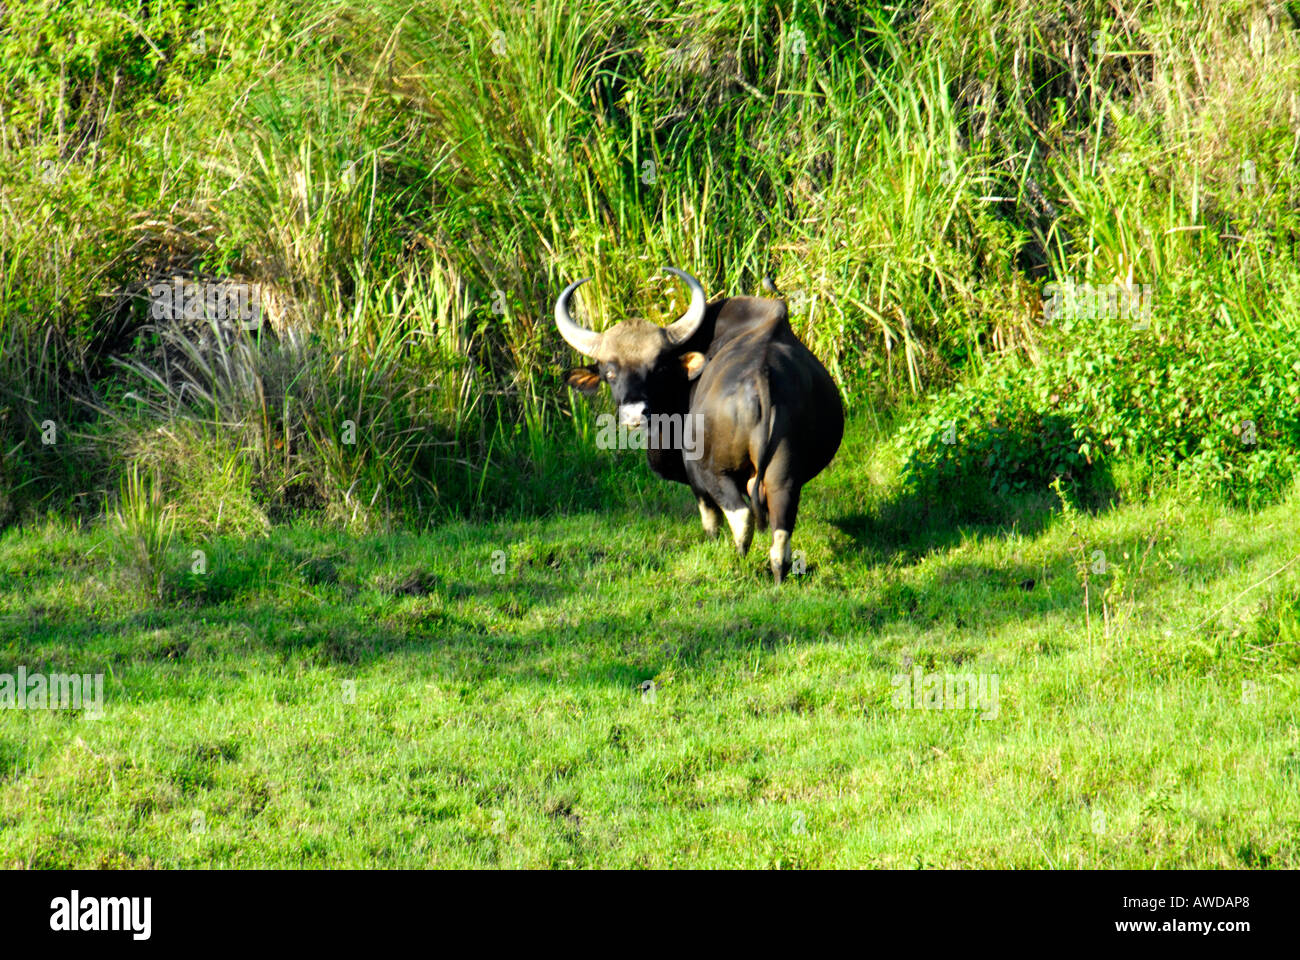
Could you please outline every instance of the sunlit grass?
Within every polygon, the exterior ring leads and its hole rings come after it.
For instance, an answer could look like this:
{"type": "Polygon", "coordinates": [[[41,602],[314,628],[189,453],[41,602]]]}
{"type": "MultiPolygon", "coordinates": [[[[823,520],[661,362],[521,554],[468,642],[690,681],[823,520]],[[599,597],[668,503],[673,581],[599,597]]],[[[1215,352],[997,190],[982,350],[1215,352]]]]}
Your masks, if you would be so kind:
{"type": "Polygon", "coordinates": [[[1009,528],[922,524],[897,511],[886,458],[870,456],[871,434],[852,424],[849,453],[809,489],[794,546],[806,552],[807,574],[772,588],[760,548],[743,562],[701,534],[689,493],[659,484],[601,510],[546,519],[447,524],[431,532],[345,536],[311,524],[278,527],[261,540],[220,537],[173,544],[165,602],[138,606],[115,588],[125,575],[98,531],[54,526],[0,539],[0,643],[4,664],[107,672],[105,718],[6,710],[0,717],[0,863],[29,866],[733,866],[1297,867],[1297,800],[1297,599],[1295,499],[1253,515],[1165,501],[1067,521],[1029,510],[1009,528]],[[913,672],[998,677],[996,709],[900,709],[893,678],[913,672]],[[1079,572],[1079,543],[1089,565],[1102,550],[1109,568],[1092,576],[1088,609],[1079,572]],[[206,550],[206,572],[191,572],[190,550],[206,550]]]}
{"type": "MultiPolygon", "coordinates": [[[[0,710],[0,862],[7,866],[1298,866],[1300,747],[1295,719],[1300,602],[1293,481],[1294,389],[1281,356],[1300,339],[1295,26],[1281,6],[1016,2],[774,5],[748,0],[667,3],[223,2],[149,5],[119,22],[91,4],[8,3],[0,56],[0,666],[106,672],[107,718],[0,710]],[[607,401],[577,402],[558,377],[573,359],[549,320],[555,293],[583,275],[582,319],[598,330],[630,315],[665,321],[683,308],[665,263],[697,274],[711,296],[757,294],[770,277],[788,300],[793,327],[833,373],[855,418],[835,464],[809,488],[794,545],[807,572],[773,590],[761,540],[747,560],[703,539],[689,494],[652,476],[638,456],[594,449],[592,420],[607,401]],[[983,524],[961,514],[962,488],[908,496],[895,428],[952,408],[957,381],[995,394],[1013,360],[1062,376],[1006,406],[1032,425],[1071,388],[1076,421],[1126,441],[1098,470],[1116,480],[1108,513],[1062,512],[1046,489],[1011,498],[980,488],[983,524]],[[149,284],[177,276],[258,283],[267,322],[259,332],[150,325],[149,284]],[[1156,308],[1142,339],[1084,318],[1050,325],[1039,294],[1045,281],[1151,284],[1156,308]],[[999,677],[998,712],[895,708],[893,678],[915,669],[999,677]],[[1200,485],[1172,483],[1175,456],[1204,458],[1200,485]],[[1270,507],[1245,514],[1216,505],[1219,495],[1270,507]],[[1230,431],[1247,420],[1260,431],[1246,451],[1230,431]]],[[[996,446],[975,473],[1015,472],[996,446]]]]}

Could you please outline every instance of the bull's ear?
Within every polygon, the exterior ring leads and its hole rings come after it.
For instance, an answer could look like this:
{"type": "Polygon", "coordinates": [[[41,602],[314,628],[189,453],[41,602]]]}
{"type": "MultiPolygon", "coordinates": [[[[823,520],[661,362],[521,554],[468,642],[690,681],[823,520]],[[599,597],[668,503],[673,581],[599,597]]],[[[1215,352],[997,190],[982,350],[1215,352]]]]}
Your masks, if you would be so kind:
{"type": "Polygon", "coordinates": [[[577,367],[567,370],[564,375],[564,379],[567,385],[586,394],[593,394],[601,384],[597,366],[593,364],[583,367],[577,367]]]}
{"type": "Polygon", "coordinates": [[[690,351],[681,355],[680,360],[689,380],[693,380],[699,376],[705,364],[705,354],[694,351],[690,351]]]}

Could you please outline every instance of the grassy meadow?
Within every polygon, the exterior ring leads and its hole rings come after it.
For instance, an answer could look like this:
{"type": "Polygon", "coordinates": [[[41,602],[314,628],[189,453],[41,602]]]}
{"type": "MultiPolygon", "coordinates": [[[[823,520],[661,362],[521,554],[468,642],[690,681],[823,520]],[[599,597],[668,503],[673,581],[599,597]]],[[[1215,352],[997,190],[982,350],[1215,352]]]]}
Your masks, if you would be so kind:
{"type": "Polygon", "coordinates": [[[103,674],[103,712],[0,708],[0,866],[19,869],[181,867],[1298,868],[1300,854],[1300,18],[1289,3],[975,3],[522,2],[16,0],[0,10],[0,672],[103,674]],[[850,420],[836,461],[805,489],[790,581],[773,587],[761,532],[748,558],[703,535],[691,492],[653,476],[640,452],[597,449],[595,417],[610,405],[569,392],[560,376],[576,360],[550,320],[558,290],[584,275],[579,315],[596,330],[633,315],[665,323],[685,306],[663,264],[690,270],[714,297],[781,289],[795,330],[837,379],[850,420]],[[156,307],[173,284],[257,290],[258,323],[156,307]]]}
{"type": "MultiPolygon", "coordinates": [[[[177,577],[164,604],[139,605],[104,533],[61,523],[0,538],[0,643],[6,659],[107,674],[104,717],[52,711],[8,715],[0,732],[0,852],[7,867],[1036,867],[1295,867],[1300,864],[1300,728],[1295,711],[1300,613],[1295,501],[1248,515],[1171,502],[1136,505],[1069,522],[1032,513],[1010,526],[925,527],[872,493],[884,464],[858,439],[817,487],[799,531],[808,571],[775,588],[762,550],[739,562],[729,544],[703,540],[689,491],[655,486],[629,504],[541,519],[446,524],[426,533],[349,535],[313,524],[279,526],[264,540],[207,540],[208,574],[177,577]],[[916,670],[998,677],[996,710],[898,708],[893,677],[916,670]],[[1081,544],[1115,559],[1085,596],[1079,571],[1081,544]]],[[[190,543],[172,545],[169,568],[188,569],[190,543]]]]}

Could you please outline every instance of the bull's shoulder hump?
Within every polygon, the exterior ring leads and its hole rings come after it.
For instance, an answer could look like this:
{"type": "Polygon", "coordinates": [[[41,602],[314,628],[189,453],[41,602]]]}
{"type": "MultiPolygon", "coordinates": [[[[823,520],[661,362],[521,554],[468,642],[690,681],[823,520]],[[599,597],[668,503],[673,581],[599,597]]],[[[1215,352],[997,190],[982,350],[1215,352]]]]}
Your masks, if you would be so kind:
{"type": "Polygon", "coordinates": [[[725,346],[739,346],[743,341],[751,350],[772,339],[785,337],[789,331],[788,314],[785,301],[752,297],[733,297],[723,303],[718,313],[712,352],[716,354],[725,346]]]}
{"type": "Polygon", "coordinates": [[[721,315],[731,319],[753,322],[769,321],[775,319],[785,319],[789,316],[785,300],[745,296],[736,296],[719,302],[721,315]]]}

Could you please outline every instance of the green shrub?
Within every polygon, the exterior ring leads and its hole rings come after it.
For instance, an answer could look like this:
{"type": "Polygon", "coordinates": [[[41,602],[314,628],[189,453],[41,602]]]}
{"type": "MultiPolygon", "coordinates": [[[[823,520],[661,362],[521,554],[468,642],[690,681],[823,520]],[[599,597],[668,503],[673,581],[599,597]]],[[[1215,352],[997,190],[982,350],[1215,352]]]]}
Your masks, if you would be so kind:
{"type": "Polygon", "coordinates": [[[1132,475],[1144,488],[1169,479],[1186,484],[1192,492],[1213,493],[1240,505],[1257,506],[1282,494],[1300,471],[1300,340],[1262,341],[1245,327],[1196,318],[1189,297],[1170,305],[1143,330],[1127,319],[1068,320],[1044,337],[1040,363],[1012,358],[934,400],[933,408],[901,434],[907,454],[903,474],[915,489],[986,481],[987,491],[998,495],[1044,488],[1058,475],[1069,493],[1091,499],[1107,488],[1102,474],[1123,459],[1138,467],[1132,475]]]}
{"type": "Polygon", "coordinates": [[[1088,429],[1065,417],[1036,405],[1020,391],[1029,385],[1006,376],[983,386],[960,385],[942,397],[935,397],[935,405],[926,415],[906,426],[899,436],[907,453],[902,472],[904,484],[911,492],[937,500],[946,500],[965,512],[987,512],[998,499],[1045,492],[1058,477],[1067,493],[1078,499],[1097,492],[1093,458],[1082,451],[1095,441],[1088,429]]]}

